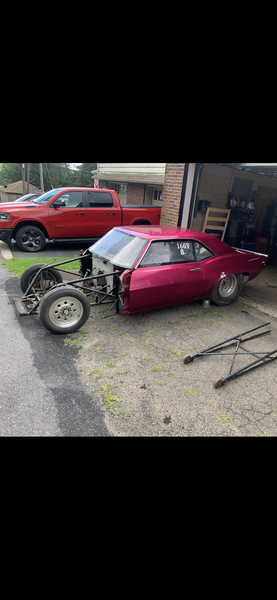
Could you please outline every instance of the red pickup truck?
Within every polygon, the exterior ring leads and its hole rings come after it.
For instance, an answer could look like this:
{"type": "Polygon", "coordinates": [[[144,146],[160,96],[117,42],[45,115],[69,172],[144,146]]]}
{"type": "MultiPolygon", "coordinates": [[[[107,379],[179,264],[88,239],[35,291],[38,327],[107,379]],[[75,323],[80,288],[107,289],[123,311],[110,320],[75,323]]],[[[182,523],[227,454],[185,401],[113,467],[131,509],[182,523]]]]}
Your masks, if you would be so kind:
{"type": "Polygon", "coordinates": [[[30,252],[39,251],[44,248],[46,239],[60,241],[78,241],[82,239],[98,239],[114,227],[124,225],[152,224],[156,226],[160,224],[161,207],[131,204],[121,205],[117,193],[113,190],[107,189],[85,188],[78,187],[74,188],[69,187],[53,189],[31,202],[21,203],[0,203],[0,239],[8,244],[14,239],[21,250],[30,252]]]}

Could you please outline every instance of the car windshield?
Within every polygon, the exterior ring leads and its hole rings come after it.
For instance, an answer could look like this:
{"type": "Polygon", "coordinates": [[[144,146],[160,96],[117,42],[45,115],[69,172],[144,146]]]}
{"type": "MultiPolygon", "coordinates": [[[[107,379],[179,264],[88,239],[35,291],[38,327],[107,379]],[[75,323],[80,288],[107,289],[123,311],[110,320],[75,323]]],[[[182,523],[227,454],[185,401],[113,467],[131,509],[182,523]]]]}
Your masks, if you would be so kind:
{"type": "Polygon", "coordinates": [[[38,198],[34,200],[34,203],[37,204],[43,204],[47,202],[51,197],[55,196],[58,192],[62,190],[62,188],[56,188],[44,194],[38,198]]]}
{"type": "Polygon", "coordinates": [[[104,258],[113,264],[125,268],[133,268],[147,244],[148,243],[148,239],[143,238],[114,229],[113,229],[104,236],[97,242],[88,249],[94,254],[102,258],[104,258]]]}
{"type": "MultiPolygon", "coordinates": [[[[14,201],[17,202],[25,201],[29,200],[30,202],[34,201],[32,200],[33,196],[32,194],[29,194],[25,195],[21,197],[14,201]]],[[[36,198],[36,196],[33,197],[36,198]]]]}

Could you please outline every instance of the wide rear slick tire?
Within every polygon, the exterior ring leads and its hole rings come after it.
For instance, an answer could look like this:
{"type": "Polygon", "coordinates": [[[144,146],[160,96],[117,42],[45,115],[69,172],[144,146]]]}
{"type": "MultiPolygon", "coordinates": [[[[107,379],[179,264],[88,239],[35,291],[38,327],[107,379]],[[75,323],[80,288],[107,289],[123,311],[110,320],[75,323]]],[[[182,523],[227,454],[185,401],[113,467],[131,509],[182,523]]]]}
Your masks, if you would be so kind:
{"type": "Polygon", "coordinates": [[[222,278],[213,289],[209,296],[209,298],[213,304],[220,306],[228,305],[236,299],[240,292],[242,288],[244,280],[244,277],[241,273],[236,275],[229,275],[222,278]]]}
{"type": "Polygon", "coordinates": [[[41,322],[44,327],[54,333],[60,333],[64,334],[74,332],[84,325],[90,314],[90,302],[86,295],[72,286],[65,286],[47,292],[40,302],[38,309],[38,315],[41,322]]]}

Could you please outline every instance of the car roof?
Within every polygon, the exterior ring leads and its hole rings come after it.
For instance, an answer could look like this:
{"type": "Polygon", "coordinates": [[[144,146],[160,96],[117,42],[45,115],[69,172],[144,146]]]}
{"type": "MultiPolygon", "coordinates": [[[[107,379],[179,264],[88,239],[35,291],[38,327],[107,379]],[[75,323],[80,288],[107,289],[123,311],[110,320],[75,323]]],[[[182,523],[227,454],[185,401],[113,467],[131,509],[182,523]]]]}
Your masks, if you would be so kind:
{"type": "Polygon", "coordinates": [[[213,251],[216,255],[229,253],[234,254],[235,250],[214,236],[203,232],[191,229],[171,226],[147,225],[140,225],[135,226],[124,226],[114,228],[122,231],[152,240],[161,239],[192,239],[201,242],[213,251]]]}

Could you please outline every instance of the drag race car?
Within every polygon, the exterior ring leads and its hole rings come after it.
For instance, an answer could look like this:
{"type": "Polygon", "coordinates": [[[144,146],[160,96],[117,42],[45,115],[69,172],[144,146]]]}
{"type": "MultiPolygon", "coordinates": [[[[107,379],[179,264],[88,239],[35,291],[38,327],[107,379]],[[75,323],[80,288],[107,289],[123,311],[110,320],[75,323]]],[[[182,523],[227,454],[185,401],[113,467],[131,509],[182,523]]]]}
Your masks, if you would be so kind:
{"type": "Polygon", "coordinates": [[[104,317],[110,316],[113,309],[120,315],[135,314],[208,298],[218,306],[228,305],[237,298],[245,282],[258,276],[267,264],[267,256],[243,249],[233,248],[211,235],[194,230],[165,226],[140,225],[136,226],[115,227],[80,255],[80,272],[64,271],[64,265],[73,262],[76,258],[53,264],[37,264],[27,268],[23,273],[20,281],[23,297],[14,300],[20,315],[29,315],[38,314],[40,320],[46,329],[56,333],[71,333],[81,328],[90,316],[90,307],[96,305],[110,305],[104,317]],[[68,281],[63,280],[62,273],[73,275],[68,281]],[[63,272],[58,268],[63,265],[63,272]]]}

